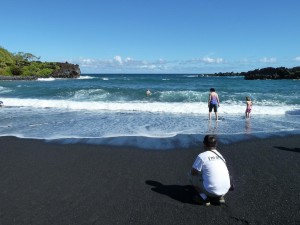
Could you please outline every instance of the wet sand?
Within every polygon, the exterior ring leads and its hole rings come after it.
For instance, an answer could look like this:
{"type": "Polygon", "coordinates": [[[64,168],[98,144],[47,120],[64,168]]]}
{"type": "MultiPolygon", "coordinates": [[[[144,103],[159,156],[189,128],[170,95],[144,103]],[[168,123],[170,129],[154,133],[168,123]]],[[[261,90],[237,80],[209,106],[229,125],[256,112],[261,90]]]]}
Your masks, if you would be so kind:
{"type": "Polygon", "coordinates": [[[65,145],[46,142],[40,140],[20,139],[12,137],[0,137],[0,224],[30,224],[34,225],[61,224],[100,224],[104,225],[119,224],[173,224],[296,224],[300,224],[300,135],[293,136],[251,140],[228,145],[220,145],[219,150],[227,161],[230,171],[234,178],[236,189],[225,196],[226,204],[221,206],[212,205],[208,207],[195,204],[191,199],[194,193],[186,178],[186,173],[190,168],[196,156],[202,149],[153,150],[145,150],[128,148],[81,144],[69,144],[65,145]]]}

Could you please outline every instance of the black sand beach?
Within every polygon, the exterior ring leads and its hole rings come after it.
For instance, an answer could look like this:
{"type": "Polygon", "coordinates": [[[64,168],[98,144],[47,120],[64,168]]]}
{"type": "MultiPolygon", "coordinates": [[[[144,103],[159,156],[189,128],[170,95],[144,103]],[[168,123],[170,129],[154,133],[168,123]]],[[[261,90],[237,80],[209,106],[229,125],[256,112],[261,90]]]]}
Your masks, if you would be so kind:
{"type": "Polygon", "coordinates": [[[120,224],[189,224],[300,224],[300,135],[293,136],[259,139],[227,145],[220,145],[219,149],[227,161],[230,170],[234,177],[236,189],[226,195],[226,205],[206,207],[194,204],[191,199],[193,192],[186,179],[186,175],[200,149],[157,151],[81,144],[67,145],[48,143],[38,140],[20,139],[12,137],[0,137],[0,225],[20,224],[24,225],[71,224],[99,224],[103,225],[120,224]]]}

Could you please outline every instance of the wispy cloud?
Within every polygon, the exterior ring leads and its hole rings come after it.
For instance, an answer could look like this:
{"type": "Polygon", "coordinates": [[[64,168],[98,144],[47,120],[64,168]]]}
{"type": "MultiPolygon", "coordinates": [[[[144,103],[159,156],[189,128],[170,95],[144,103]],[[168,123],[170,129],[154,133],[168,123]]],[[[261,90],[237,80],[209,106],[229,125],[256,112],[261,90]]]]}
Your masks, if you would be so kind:
{"type": "MultiPolygon", "coordinates": [[[[282,65],[283,61],[274,57],[268,58],[269,57],[257,58],[242,58],[238,60],[227,60],[220,57],[206,56],[192,59],[172,60],[159,59],[157,60],[146,60],[136,59],[129,57],[124,57],[117,55],[109,59],[102,59],[86,58],[82,57],[76,60],[68,60],[69,62],[79,64],[83,73],[94,73],[98,72],[102,73],[143,73],[177,73],[186,72],[199,73],[232,72],[230,71],[239,72],[246,71],[266,66],[264,64],[282,65]]],[[[284,62],[284,64],[293,66],[300,61],[300,55],[291,60],[284,62]]]]}
{"type": "Polygon", "coordinates": [[[98,72],[109,73],[117,73],[121,72],[128,73],[137,73],[141,72],[150,73],[183,73],[187,72],[198,73],[213,73],[223,71],[237,71],[238,66],[234,63],[228,61],[223,58],[219,57],[206,56],[201,58],[197,58],[184,60],[170,60],[160,59],[151,61],[149,60],[144,60],[136,59],[129,57],[122,58],[119,54],[109,59],[100,59],[86,58],[82,57],[76,60],[68,60],[69,62],[79,64],[82,69],[82,72],[87,73],[91,72],[92,73],[98,72]]]}
{"type": "Polygon", "coordinates": [[[123,64],[123,62],[121,56],[115,56],[114,59],[115,62],[121,65],[123,64]]]}
{"type": "Polygon", "coordinates": [[[277,61],[277,59],[273,57],[271,58],[263,57],[265,58],[260,59],[260,62],[265,63],[276,63],[277,61]]]}
{"type": "Polygon", "coordinates": [[[216,58],[208,57],[204,57],[202,58],[197,58],[189,60],[184,60],[180,62],[183,64],[188,64],[195,63],[200,64],[198,63],[211,64],[220,64],[225,63],[225,60],[222,58],[216,58]]]}
{"type": "Polygon", "coordinates": [[[224,63],[224,59],[222,58],[218,58],[204,57],[201,61],[205,63],[218,63],[216,64],[224,63]]]}
{"type": "Polygon", "coordinates": [[[94,70],[103,71],[110,71],[115,72],[126,71],[133,72],[148,71],[150,72],[155,71],[159,71],[168,70],[168,68],[171,63],[171,62],[161,59],[155,61],[137,60],[129,57],[123,58],[120,56],[116,56],[111,59],[102,59],[82,58],[82,57],[77,60],[69,60],[69,62],[75,63],[80,65],[84,70],[91,71],[96,71],[94,70]]]}

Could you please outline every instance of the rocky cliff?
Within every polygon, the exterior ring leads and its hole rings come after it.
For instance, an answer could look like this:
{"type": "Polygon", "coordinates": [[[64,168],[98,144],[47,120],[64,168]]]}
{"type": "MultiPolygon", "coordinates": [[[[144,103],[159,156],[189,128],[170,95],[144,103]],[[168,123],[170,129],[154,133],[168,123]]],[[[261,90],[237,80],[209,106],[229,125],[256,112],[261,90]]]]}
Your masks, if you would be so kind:
{"type": "Polygon", "coordinates": [[[63,63],[55,63],[60,67],[59,69],[54,71],[49,77],[60,78],[76,78],[80,77],[81,72],[79,66],[80,65],[71,64],[67,62],[63,63]]]}

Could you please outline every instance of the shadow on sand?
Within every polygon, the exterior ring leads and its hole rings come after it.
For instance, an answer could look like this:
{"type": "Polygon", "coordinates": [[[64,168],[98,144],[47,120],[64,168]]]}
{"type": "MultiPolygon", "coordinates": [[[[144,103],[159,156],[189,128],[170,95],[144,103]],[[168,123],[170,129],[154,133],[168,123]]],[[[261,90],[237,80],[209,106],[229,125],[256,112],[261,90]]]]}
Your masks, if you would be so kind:
{"type": "Polygon", "coordinates": [[[289,148],[277,146],[274,146],[274,148],[278,148],[276,149],[287,151],[300,153],[300,148],[289,148]]]}
{"type": "Polygon", "coordinates": [[[160,182],[149,180],[148,179],[145,183],[148,185],[153,186],[151,189],[152,191],[169,196],[170,198],[174,199],[183,203],[196,204],[198,204],[193,201],[193,196],[197,194],[197,193],[193,187],[194,186],[188,185],[165,185],[160,183],[160,182]]]}

